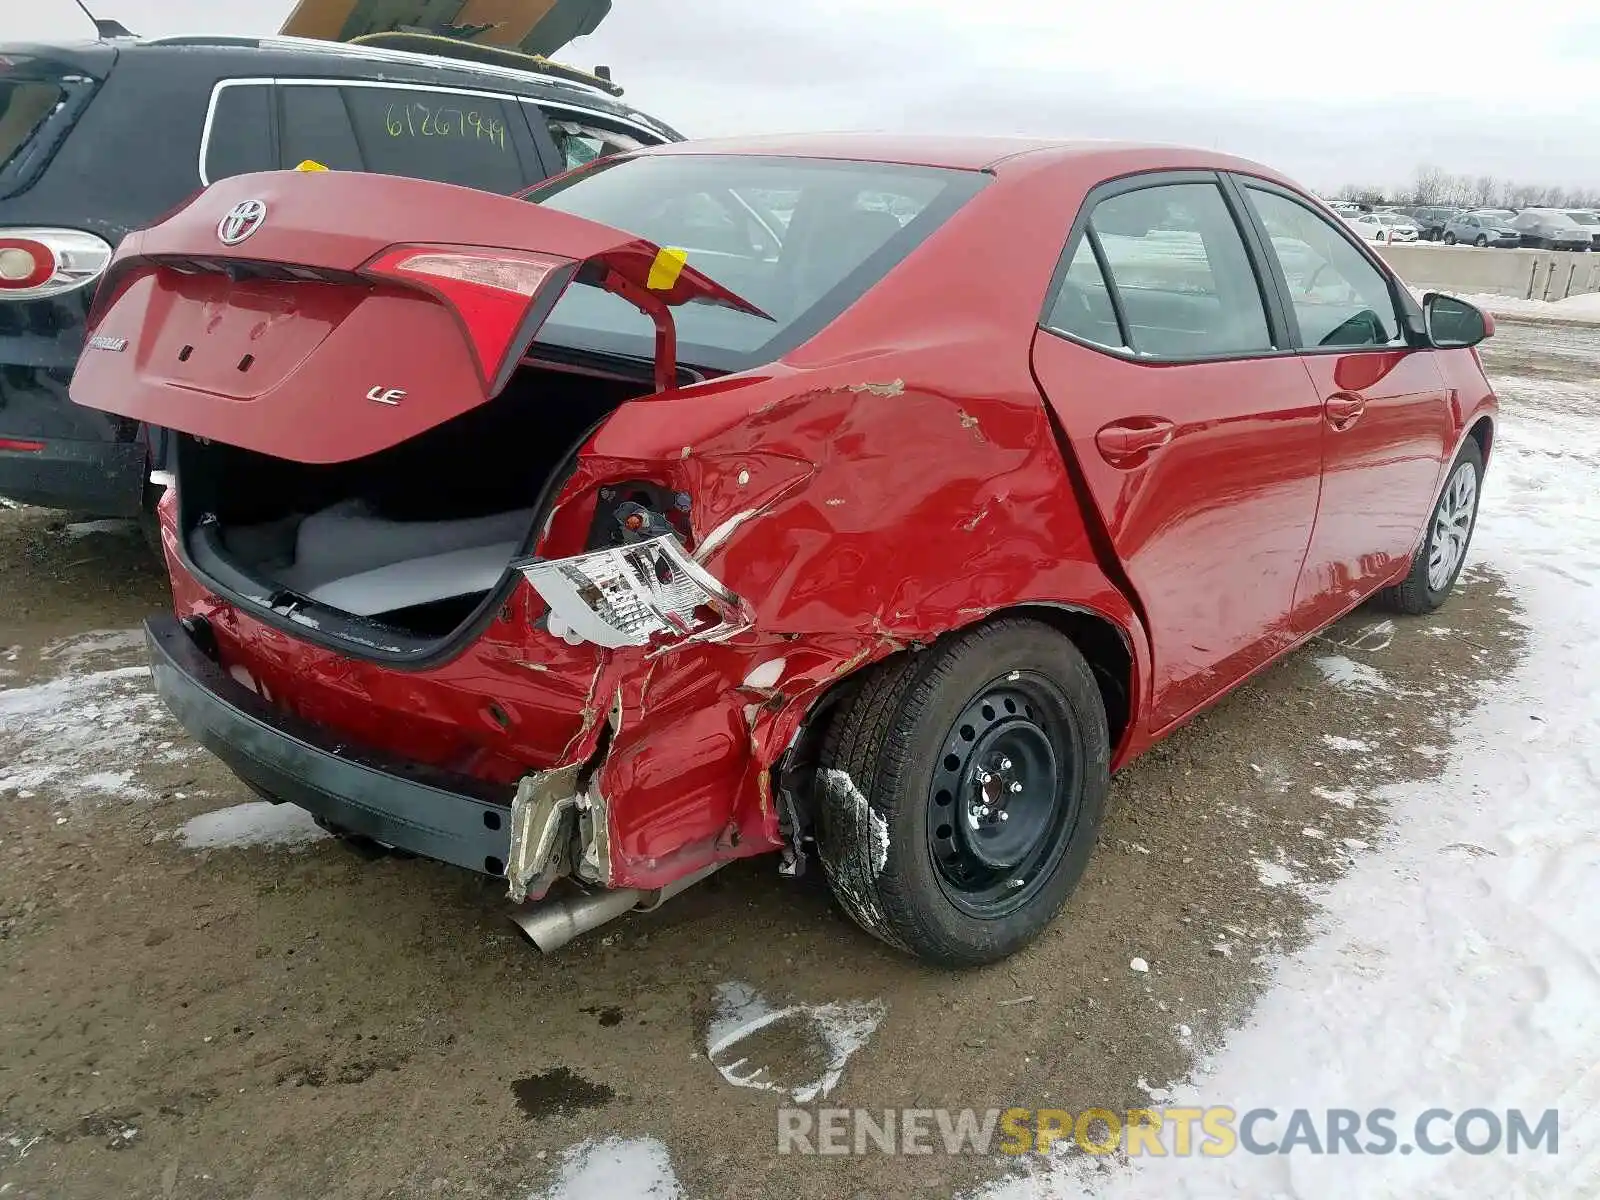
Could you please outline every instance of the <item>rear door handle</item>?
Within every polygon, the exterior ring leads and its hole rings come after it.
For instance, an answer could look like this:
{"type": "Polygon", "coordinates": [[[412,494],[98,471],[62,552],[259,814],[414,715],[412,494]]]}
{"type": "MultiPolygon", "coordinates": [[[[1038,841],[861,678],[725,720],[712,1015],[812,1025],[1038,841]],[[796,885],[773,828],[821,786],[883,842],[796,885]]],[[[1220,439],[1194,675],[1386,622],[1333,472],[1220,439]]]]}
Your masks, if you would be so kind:
{"type": "Polygon", "coordinates": [[[1120,466],[1132,466],[1140,464],[1148,454],[1168,444],[1173,438],[1176,428],[1173,422],[1164,418],[1150,417],[1138,417],[1109,424],[1101,428],[1095,435],[1095,443],[1102,457],[1110,464],[1120,466]]]}
{"type": "Polygon", "coordinates": [[[1353,393],[1341,392],[1329,396],[1324,402],[1324,412],[1326,420],[1335,430],[1344,430],[1354,424],[1364,413],[1366,402],[1361,396],[1353,393]]]}

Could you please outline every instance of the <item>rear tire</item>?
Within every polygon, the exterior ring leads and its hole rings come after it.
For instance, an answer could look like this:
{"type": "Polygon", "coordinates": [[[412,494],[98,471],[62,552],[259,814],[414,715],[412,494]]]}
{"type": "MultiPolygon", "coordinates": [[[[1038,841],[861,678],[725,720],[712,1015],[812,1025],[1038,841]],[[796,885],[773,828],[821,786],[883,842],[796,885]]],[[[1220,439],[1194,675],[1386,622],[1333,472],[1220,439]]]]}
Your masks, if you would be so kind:
{"type": "Polygon", "coordinates": [[[1474,245],[1478,248],[1486,248],[1488,245],[1488,239],[1486,235],[1480,235],[1474,240],[1474,245]]]}
{"type": "Polygon", "coordinates": [[[1055,917],[1083,874],[1096,839],[1109,785],[1109,734],[1101,696],[1089,664],[1069,639],[1035,620],[1005,619],[972,631],[922,654],[899,657],[872,670],[837,711],[824,741],[817,780],[818,842],[823,866],[837,900],[856,922],[882,941],[932,963],[963,968],[999,961],[1032,942],[1055,917]]]}
{"type": "Polygon", "coordinates": [[[1424,540],[1413,559],[1409,573],[1400,584],[1381,590],[1377,600],[1385,607],[1409,615],[1423,615],[1439,608],[1452,590],[1465,561],[1467,551],[1475,525],[1484,466],[1481,450],[1475,440],[1469,437],[1453,463],[1440,496],[1432,510],[1424,540]]]}
{"type": "Polygon", "coordinates": [[[1457,241],[1456,235],[1452,232],[1447,232],[1442,236],[1442,240],[1445,245],[1455,245],[1457,241]]]}

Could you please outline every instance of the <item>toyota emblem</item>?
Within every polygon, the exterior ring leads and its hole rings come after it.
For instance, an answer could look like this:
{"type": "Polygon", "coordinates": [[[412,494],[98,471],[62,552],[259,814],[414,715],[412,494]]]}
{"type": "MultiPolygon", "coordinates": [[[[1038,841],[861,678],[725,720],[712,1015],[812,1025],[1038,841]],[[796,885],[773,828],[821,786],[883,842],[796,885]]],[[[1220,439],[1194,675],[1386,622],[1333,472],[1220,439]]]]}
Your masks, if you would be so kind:
{"type": "Polygon", "coordinates": [[[235,205],[217,226],[217,237],[222,244],[229,246],[238,245],[254,234],[264,223],[267,213],[266,203],[258,199],[251,199],[235,205]]]}

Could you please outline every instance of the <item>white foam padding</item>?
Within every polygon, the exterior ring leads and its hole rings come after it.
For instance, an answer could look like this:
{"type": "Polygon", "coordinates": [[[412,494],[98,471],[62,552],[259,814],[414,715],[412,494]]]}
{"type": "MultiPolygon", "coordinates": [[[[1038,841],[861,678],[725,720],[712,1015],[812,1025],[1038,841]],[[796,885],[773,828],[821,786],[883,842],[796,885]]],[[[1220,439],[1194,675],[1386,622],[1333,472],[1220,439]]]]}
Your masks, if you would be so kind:
{"type": "Polygon", "coordinates": [[[325,582],[307,592],[310,599],[357,616],[375,616],[425,604],[488,591],[496,585],[520,546],[517,540],[406,559],[325,582]]]}

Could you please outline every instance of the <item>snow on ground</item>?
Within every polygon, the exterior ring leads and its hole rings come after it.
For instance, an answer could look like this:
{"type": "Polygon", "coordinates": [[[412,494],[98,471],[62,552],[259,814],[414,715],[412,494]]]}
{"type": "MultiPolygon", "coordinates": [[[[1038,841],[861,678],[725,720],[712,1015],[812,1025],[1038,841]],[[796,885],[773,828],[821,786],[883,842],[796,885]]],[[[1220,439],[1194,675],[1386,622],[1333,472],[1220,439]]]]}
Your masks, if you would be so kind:
{"type": "Polygon", "coordinates": [[[1393,690],[1390,684],[1377,669],[1367,664],[1358,662],[1344,655],[1328,655],[1315,659],[1315,664],[1329,682],[1339,686],[1359,690],[1387,692],[1393,690]]]}
{"type": "MultiPolygon", "coordinates": [[[[1089,1196],[1144,1200],[1427,1200],[1435,1197],[1588,1198],[1600,1195],[1600,911],[1600,654],[1600,463],[1589,450],[1600,438],[1600,406],[1593,386],[1496,378],[1507,409],[1488,477],[1473,557],[1494,565],[1518,592],[1531,627],[1528,658],[1511,677],[1484,688],[1482,703],[1460,727],[1437,779],[1389,789],[1392,823],[1380,851],[1356,854],[1354,868],[1320,897],[1325,907],[1314,941],[1283,964],[1245,1026],[1168,1103],[1311,1110],[1319,1125],[1326,1108],[1393,1109],[1402,1144],[1425,1109],[1523,1108],[1531,1126],[1547,1108],[1560,1110],[1559,1153],[1331,1155],[1292,1154],[1139,1158],[1106,1174],[1100,1160],[1062,1158],[1036,1178],[1007,1181],[982,1192],[983,1200],[1089,1196]]],[[[1283,1136],[1283,1119],[1258,1131],[1267,1140],[1283,1136]]]]}
{"type": "Polygon", "coordinates": [[[1557,322],[1587,324],[1600,324],[1600,293],[1584,293],[1553,301],[1516,297],[1487,293],[1462,293],[1443,288],[1409,286],[1419,302],[1428,291],[1443,291],[1467,301],[1496,316],[1527,318],[1543,322],[1557,322]]]}
{"type": "Polygon", "coordinates": [[[708,1027],[706,1054],[726,1081],[737,1086],[787,1093],[799,1105],[828,1096],[837,1085],[850,1058],[865,1045],[887,1013],[882,1001],[791,1006],[775,1009],[761,995],[743,983],[731,982],[719,986],[717,1014],[708,1027]],[[741,1048],[764,1031],[773,1031],[784,1026],[792,1027],[799,1044],[811,1043],[817,1053],[802,1064],[782,1061],[758,1050],[747,1053],[741,1048]]]}
{"type": "Polygon", "coordinates": [[[54,782],[69,792],[131,797],[144,794],[133,781],[134,770],[121,764],[135,764],[147,752],[148,724],[161,713],[156,697],[148,690],[149,672],[146,667],[124,667],[78,675],[69,675],[37,685],[0,691],[0,747],[9,743],[14,748],[0,765],[0,797],[11,791],[27,797],[43,785],[54,782]]]}
{"type": "Polygon", "coordinates": [[[528,1200],[682,1200],[684,1195],[672,1167],[667,1147],[656,1138],[625,1139],[613,1136],[598,1141],[588,1140],[564,1151],[558,1178],[550,1188],[530,1196],[528,1200]]]}
{"type": "Polygon", "coordinates": [[[63,532],[69,539],[75,540],[98,534],[106,534],[120,536],[137,536],[139,527],[135,521],[123,519],[98,519],[89,521],[70,523],[64,527],[63,532]]]}
{"type": "Polygon", "coordinates": [[[1600,293],[1587,293],[1572,296],[1556,301],[1516,298],[1490,294],[1468,294],[1461,297],[1496,315],[1529,317],[1542,321],[1567,321],[1583,323],[1600,323],[1600,293]]]}
{"type": "Polygon", "coordinates": [[[139,781],[139,768],[150,760],[176,762],[202,753],[193,745],[166,740],[172,728],[164,708],[151,690],[148,666],[119,664],[143,660],[143,637],[135,630],[96,630],[57,641],[39,651],[40,664],[57,673],[55,678],[27,686],[0,685],[0,798],[11,794],[26,800],[48,785],[63,799],[96,798],[143,799],[149,795],[139,781]]]}
{"type": "Polygon", "coordinates": [[[241,848],[262,846],[295,847],[306,845],[331,836],[316,824],[309,812],[289,804],[276,805],[265,802],[251,802],[196,816],[185,823],[178,831],[179,838],[191,849],[241,848]]]}

